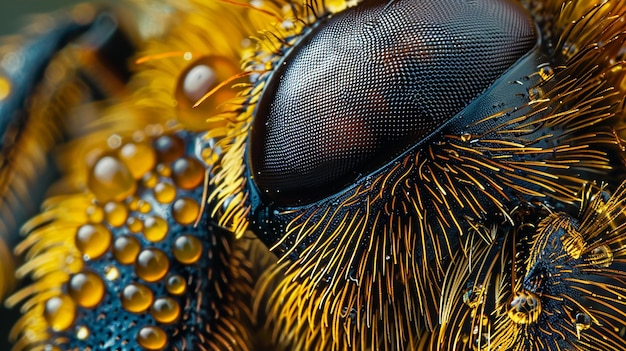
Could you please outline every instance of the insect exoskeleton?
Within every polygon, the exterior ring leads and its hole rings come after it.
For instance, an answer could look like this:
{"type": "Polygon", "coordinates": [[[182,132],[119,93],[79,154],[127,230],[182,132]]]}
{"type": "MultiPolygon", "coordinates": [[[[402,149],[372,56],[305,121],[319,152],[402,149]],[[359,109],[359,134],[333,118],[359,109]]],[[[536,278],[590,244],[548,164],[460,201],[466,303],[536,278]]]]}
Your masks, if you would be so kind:
{"type": "Polygon", "coordinates": [[[625,6],[616,0],[597,3],[549,1],[543,4],[493,0],[469,1],[364,0],[357,4],[327,5],[322,1],[307,1],[303,8],[290,1],[296,20],[276,27],[246,68],[259,73],[230,135],[231,147],[224,156],[224,167],[215,177],[216,190],[211,196],[224,210],[219,222],[239,233],[250,228],[278,255],[282,264],[266,276],[275,291],[266,290],[258,298],[269,295],[268,319],[276,326],[275,338],[286,347],[333,349],[359,348],[400,349],[413,347],[425,329],[437,329],[441,317],[442,285],[449,267],[461,265],[460,257],[472,257],[499,238],[492,225],[516,225],[512,210],[522,204],[535,208],[543,202],[567,212],[580,197],[580,188],[590,180],[605,179],[613,190],[620,182],[615,169],[623,169],[613,125],[621,116],[623,70],[618,58],[624,41],[620,21],[625,6]]]}

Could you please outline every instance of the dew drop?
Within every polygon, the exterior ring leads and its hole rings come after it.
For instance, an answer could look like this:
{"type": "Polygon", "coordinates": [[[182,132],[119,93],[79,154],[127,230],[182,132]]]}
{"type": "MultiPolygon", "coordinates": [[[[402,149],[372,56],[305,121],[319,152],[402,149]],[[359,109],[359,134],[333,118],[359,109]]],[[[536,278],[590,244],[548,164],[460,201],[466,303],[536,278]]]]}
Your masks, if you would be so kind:
{"type": "Polygon", "coordinates": [[[153,169],[156,163],[156,153],[149,145],[142,143],[127,143],[119,151],[119,158],[124,163],[131,173],[134,179],[140,179],[149,171],[153,169]]]}
{"type": "Polygon", "coordinates": [[[76,311],[76,307],[74,302],[68,295],[60,295],[62,296],[53,297],[48,300],[47,301],[44,308],[44,317],[51,328],[56,331],[65,331],[73,324],[76,311]]]}
{"type": "Polygon", "coordinates": [[[165,332],[160,328],[156,326],[146,326],[139,331],[137,335],[137,341],[139,345],[146,349],[151,351],[158,350],[162,350],[166,345],[168,340],[165,332]]]}
{"type": "Polygon", "coordinates": [[[125,224],[128,217],[128,211],[127,207],[123,204],[116,202],[109,202],[104,205],[105,218],[108,223],[109,224],[114,227],[120,227],[125,224]]]}
{"type": "Polygon", "coordinates": [[[112,200],[120,200],[133,194],[136,189],[136,183],[129,169],[122,162],[115,158],[110,156],[106,156],[98,160],[89,174],[88,187],[100,201],[104,202],[112,200]]]}
{"type": "Polygon", "coordinates": [[[200,207],[197,201],[187,197],[183,197],[175,201],[172,208],[172,213],[175,220],[180,224],[185,225],[192,224],[198,218],[200,211],[200,207]]]}
{"type": "Polygon", "coordinates": [[[155,282],[161,279],[167,274],[169,267],[169,261],[166,255],[161,250],[153,248],[147,249],[140,252],[136,260],[135,269],[136,274],[142,279],[148,282],[155,282]]]}
{"type": "Polygon", "coordinates": [[[172,275],[167,279],[166,288],[168,292],[174,295],[182,295],[186,292],[187,288],[187,284],[183,276],[179,275],[172,275]]]}
{"type": "Polygon", "coordinates": [[[115,241],[113,245],[113,254],[116,260],[120,263],[126,265],[133,264],[135,261],[141,249],[141,245],[138,239],[130,236],[119,236],[115,241]]]}
{"type": "Polygon", "coordinates": [[[146,311],[150,307],[152,303],[154,298],[153,293],[149,288],[144,285],[136,283],[133,283],[126,286],[123,290],[120,297],[123,308],[130,312],[136,313],[140,313],[146,311]]]}
{"type": "Polygon", "coordinates": [[[76,328],[76,338],[80,340],[86,340],[90,335],[90,331],[87,326],[81,325],[76,328]]]}
{"type": "Polygon", "coordinates": [[[183,83],[183,91],[188,100],[194,103],[204,96],[212,87],[216,82],[216,75],[212,68],[203,64],[199,64],[190,69],[184,78],[183,83]]]}
{"type": "Polygon", "coordinates": [[[157,201],[164,204],[171,203],[176,197],[176,190],[174,186],[168,183],[161,182],[156,185],[153,190],[154,191],[154,195],[157,201]]]}
{"type": "Polygon", "coordinates": [[[166,221],[162,218],[154,216],[147,216],[144,221],[144,229],[143,234],[145,238],[152,242],[158,242],[164,239],[167,235],[169,229],[166,221]]]}
{"type": "Polygon", "coordinates": [[[103,255],[109,248],[111,241],[111,233],[107,227],[101,224],[87,224],[80,227],[77,232],[75,238],[75,244],[79,251],[89,259],[95,259],[103,255]]]}
{"type": "Polygon", "coordinates": [[[174,256],[180,263],[187,264],[191,264],[195,263],[200,259],[202,252],[202,244],[198,238],[192,235],[183,235],[175,239],[172,250],[174,256]]]}
{"type": "Polygon", "coordinates": [[[82,307],[87,308],[93,308],[101,302],[104,296],[105,290],[104,283],[100,276],[93,272],[86,271],[73,275],[68,283],[68,290],[69,294],[76,303],[82,307]]]}
{"type": "Polygon", "coordinates": [[[592,321],[590,316],[586,313],[582,312],[580,312],[576,314],[575,319],[575,325],[577,333],[578,338],[580,339],[580,332],[583,331],[588,330],[591,326],[592,321]]]}
{"type": "Polygon", "coordinates": [[[518,324],[531,324],[537,321],[542,311],[541,301],[534,293],[526,291],[522,291],[514,294],[514,295],[509,305],[508,316],[514,322],[518,324]]]}
{"type": "Polygon", "coordinates": [[[173,299],[169,297],[163,297],[155,300],[153,304],[151,309],[151,313],[153,317],[157,322],[164,323],[171,323],[175,321],[179,318],[180,314],[180,307],[178,303],[173,299]]]}
{"type": "Polygon", "coordinates": [[[588,261],[592,264],[597,266],[606,268],[610,266],[613,262],[614,256],[613,252],[609,246],[605,245],[601,245],[591,250],[588,256],[588,261]]]}
{"type": "Polygon", "coordinates": [[[184,154],[184,141],[176,136],[170,135],[164,135],[155,140],[154,145],[159,161],[163,163],[167,163],[172,162],[184,154]]]}
{"type": "Polygon", "coordinates": [[[205,174],[205,168],[198,160],[186,157],[177,159],[172,165],[172,177],[176,185],[180,188],[188,190],[193,189],[202,184],[205,174]]]}

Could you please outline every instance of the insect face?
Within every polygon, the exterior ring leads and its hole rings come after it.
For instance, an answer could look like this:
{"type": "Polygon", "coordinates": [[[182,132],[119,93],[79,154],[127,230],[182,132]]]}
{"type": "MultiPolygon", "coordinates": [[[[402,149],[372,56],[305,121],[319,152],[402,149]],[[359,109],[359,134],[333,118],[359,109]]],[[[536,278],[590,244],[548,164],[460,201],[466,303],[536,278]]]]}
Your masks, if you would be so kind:
{"type": "Polygon", "coordinates": [[[264,198],[280,206],[308,204],[334,194],[388,163],[400,153],[420,143],[431,133],[455,115],[536,44],[536,35],[530,18],[518,5],[505,1],[466,2],[462,1],[380,1],[369,1],[333,16],[322,17],[308,30],[277,64],[266,84],[255,114],[249,148],[252,179],[264,198]]]}

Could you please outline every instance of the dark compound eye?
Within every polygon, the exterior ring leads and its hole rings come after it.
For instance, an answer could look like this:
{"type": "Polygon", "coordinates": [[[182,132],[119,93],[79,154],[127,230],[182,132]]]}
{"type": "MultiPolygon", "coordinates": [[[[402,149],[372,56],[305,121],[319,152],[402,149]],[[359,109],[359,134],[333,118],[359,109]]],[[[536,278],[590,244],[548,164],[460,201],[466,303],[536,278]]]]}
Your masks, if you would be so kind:
{"type": "Polygon", "coordinates": [[[258,189],[278,205],[298,205],[324,198],[394,159],[402,152],[415,145],[457,114],[513,64],[536,44],[535,26],[530,18],[519,5],[503,0],[428,0],[371,0],[331,17],[320,20],[287,54],[267,82],[257,110],[250,141],[250,162],[254,181],[258,189]]]}

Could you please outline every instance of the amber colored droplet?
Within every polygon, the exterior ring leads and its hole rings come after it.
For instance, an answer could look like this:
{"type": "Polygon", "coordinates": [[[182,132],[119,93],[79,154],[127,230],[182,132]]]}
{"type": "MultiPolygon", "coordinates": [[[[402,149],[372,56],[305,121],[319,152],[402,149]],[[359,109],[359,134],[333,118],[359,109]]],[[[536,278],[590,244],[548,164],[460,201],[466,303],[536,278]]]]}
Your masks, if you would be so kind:
{"type": "Polygon", "coordinates": [[[176,185],[180,188],[189,190],[197,187],[203,183],[205,172],[204,166],[196,159],[184,157],[176,160],[172,165],[172,177],[176,185]]]}
{"type": "Polygon", "coordinates": [[[116,260],[120,263],[126,265],[133,264],[138,256],[141,249],[141,245],[138,239],[130,236],[121,236],[115,239],[113,246],[113,254],[116,260]]]}
{"type": "Polygon", "coordinates": [[[184,142],[179,137],[172,135],[164,135],[155,140],[154,147],[158,156],[159,161],[163,163],[168,163],[172,162],[184,154],[184,142]]]}
{"type": "Polygon", "coordinates": [[[58,346],[48,344],[43,346],[43,351],[62,351],[58,346]]]}
{"type": "Polygon", "coordinates": [[[109,202],[104,205],[105,217],[106,221],[113,227],[120,227],[125,224],[128,217],[128,209],[124,204],[115,202],[109,202]]]}
{"type": "Polygon", "coordinates": [[[174,95],[176,99],[178,112],[177,116],[179,120],[185,127],[185,129],[197,131],[208,130],[220,125],[218,121],[207,121],[206,115],[214,115],[219,110],[221,105],[235,96],[235,92],[231,89],[219,89],[212,92],[209,98],[204,101],[198,106],[192,107],[197,102],[206,94],[219,84],[239,73],[239,67],[233,64],[232,60],[221,56],[205,56],[191,63],[179,76],[174,95]]]}
{"type": "Polygon", "coordinates": [[[163,240],[166,236],[168,232],[168,225],[166,221],[162,218],[153,216],[147,216],[144,221],[144,229],[143,233],[145,238],[153,242],[157,242],[163,240]]]}
{"type": "Polygon", "coordinates": [[[137,335],[137,340],[138,344],[146,349],[151,351],[158,350],[162,350],[166,345],[168,340],[166,335],[164,331],[160,328],[156,326],[146,326],[139,331],[137,335]]]}
{"type": "Polygon", "coordinates": [[[154,188],[154,195],[157,201],[164,204],[171,203],[176,197],[176,190],[174,186],[168,183],[158,183],[154,188]]]}
{"type": "Polygon", "coordinates": [[[72,276],[68,284],[68,290],[69,294],[77,304],[85,308],[92,308],[98,305],[103,299],[105,291],[105,287],[102,278],[93,272],[85,271],[72,276]]]}
{"type": "Polygon", "coordinates": [[[144,285],[136,283],[133,283],[126,286],[123,290],[120,297],[123,308],[130,312],[136,313],[140,313],[146,311],[151,306],[154,299],[153,292],[149,288],[144,285]]]}
{"type": "Polygon", "coordinates": [[[68,295],[61,295],[50,299],[46,302],[44,310],[44,316],[49,326],[56,331],[65,331],[73,324],[76,311],[76,306],[73,300],[68,295]]]}
{"type": "Polygon", "coordinates": [[[140,252],[135,263],[135,273],[142,279],[149,282],[155,282],[162,278],[167,274],[169,267],[169,261],[166,255],[161,250],[153,248],[146,249],[140,252]]]}
{"type": "Polygon", "coordinates": [[[129,169],[122,162],[115,158],[110,156],[104,156],[97,162],[89,174],[88,185],[90,189],[100,201],[104,202],[112,200],[121,200],[134,193],[136,189],[136,183],[129,169]]]}
{"type": "Polygon", "coordinates": [[[99,206],[95,205],[91,205],[87,208],[87,212],[86,210],[88,221],[91,223],[101,223],[104,219],[104,213],[103,209],[99,206]]]}
{"type": "Polygon", "coordinates": [[[588,314],[583,312],[580,312],[576,314],[575,319],[575,324],[578,336],[579,339],[580,337],[580,332],[583,331],[588,330],[591,326],[592,322],[591,318],[588,314]]]}
{"type": "Polygon", "coordinates": [[[201,256],[203,247],[201,241],[196,237],[192,235],[182,235],[176,239],[173,245],[172,250],[174,256],[180,263],[187,264],[192,264],[197,262],[201,256]]]}
{"type": "Polygon", "coordinates": [[[514,294],[509,306],[508,315],[513,322],[520,324],[531,324],[537,321],[542,311],[541,301],[534,293],[526,291],[522,291],[514,294]]]}
{"type": "Polygon", "coordinates": [[[186,292],[187,288],[187,283],[184,278],[180,275],[172,275],[167,279],[166,288],[168,292],[174,295],[182,295],[186,292]]]}
{"type": "Polygon", "coordinates": [[[119,278],[120,274],[120,273],[117,267],[113,265],[109,265],[104,268],[104,270],[105,278],[110,281],[113,281],[119,278]]]}
{"type": "Polygon", "coordinates": [[[81,325],[76,328],[76,335],[77,339],[82,340],[86,340],[90,335],[90,331],[87,326],[81,325]]]}
{"type": "Polygon", "coordinates": [[[199,64],[193,66],[184,76],[182,83],[182,90],[189,101],[194,103],[204,96],[216,83],[217,78],[216,73],[210,66],[203,64],[199,64]]]}
{"type": "Polygon", "coordinates": [[[552,67],[548,65],[543,65],[545,66],[540,67],[538,73],[541,78],[541,79],[545,81],[549,79],[554,75],[554,71],[552,67]]]}
{"type": "Polygon", "coordinates": [[[200,207],[198,203],[194,200],[187,197],[182,198],[178,199],[174,202],[172,209],[173,216],[176,221],[181,224],[184,225],[190,224],[196,221],[200,212],[200,207]]]}
{"type": "Polygon", "coordinates": [[[164,323],[171,323],[177,320],[180,315],[180,306],[177,301],[169,297],[163,297],[155,300],[153,304],[151,309],[151,313],[153,317],[157,322],[164,323]]]}
{"type": "Polygon", "coordinates": [[[565,230],[565,234],[560,238],[564,249],[571,257],[575,259],[579,259],[584,251],[586,243],[584,238],[581,233],[574,229],[569,228],[565,230]]]}
{"type": "Polygon", "coordinates": [[[139,200],[137,203],[137,210],[142,213],[145,214],[149,212],[152,208],[149,202],[148,202],[144,200],[139,200]]]}
{"type": "Polygon", "coordinates": [[[80,227],[77,232],[75,239],[76,246],[88,259],[96,259],[105,253],[108,249],[111,243],[111,233],[107,227],[101,224],[87,224],[80,227]]]}
{"type": "Polygon", "coordinates": [[[172,172],[170,165],[160,164],[156,167],[157,174],[162,177],[168,178],[171,176],[172,172]]]}
{"type": "Polygon", "coordinates": [[[142,231],[144,227],[144,226],[143,222],[139,219],[135,217],[129,217],[127,220],[127,226],[129,230],[133,233],[138,233],[142,231]]]}
{"type": "Polygon", "coordinates": [[[119,158],[126,166],[130,171],[132,175],[135,179],[140,179],[149,171],[153,169],[156,163],[156,153],[149,145],[142,143],[127,143],[119,151],[119,158]]]}
{"type": "Polygon", "coordinates": [[[3,76],[0,76],[0,102],[5,99],[11,94],[12,88],[11,81],[7,78],[3,76]]]}
{"type": "Polygon", "coordinates": [[[463,302],[470,308],[474,309],[478,307],[483,301],[484,290],[481,284],[477,286],[473,286],[468,289],[463,295],[463,302]]]}
{"type": "Polygon", "coordinates": [[[156,173],[152,172],[148,172],[143,176],[142,180],[145,187],[151,189],[155,187],[158,181],[158,177],[156,173]]]}
{"type": "Polygon", "coordinates": [[[592,264],[605,268],[609,267],[613,263],[614,257],[613,251],[609,246],[605,245],[601,245],[591,250],[588,256],[588,261],[592,264]]]}

